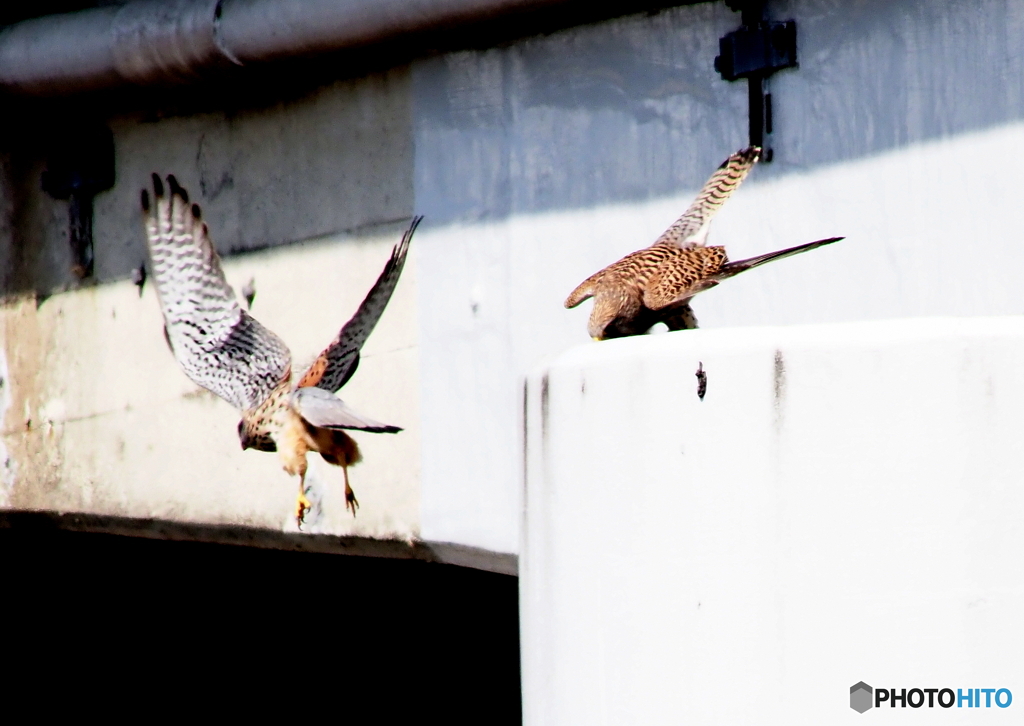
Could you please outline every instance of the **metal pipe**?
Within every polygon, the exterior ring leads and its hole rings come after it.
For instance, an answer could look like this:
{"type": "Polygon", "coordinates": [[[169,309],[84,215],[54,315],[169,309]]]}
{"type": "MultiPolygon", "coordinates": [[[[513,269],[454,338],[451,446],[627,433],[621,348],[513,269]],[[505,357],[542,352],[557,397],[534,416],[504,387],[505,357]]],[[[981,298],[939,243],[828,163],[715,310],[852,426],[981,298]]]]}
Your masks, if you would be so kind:
{"type": "Polygon", "coordinates": [[[551,4],[553,0],[224,0],[224,37],[226,45],[242,60],[268,59],[302,53],[314,53],[373,43],[397,35],[457,24],[526,7],[551,4]]]}
{"type": "Polygon", "coordinates": [[[319,53],[378,42],[395,36],[462,23],[519,9],[557,3],[565,0],[133,0],[119,7],[105,7],[23,21],[0,31],[0,88],[29,94],[50,95],[113,87],[127,83],[142,84],[187,80],[212,67],[319,53]]]}

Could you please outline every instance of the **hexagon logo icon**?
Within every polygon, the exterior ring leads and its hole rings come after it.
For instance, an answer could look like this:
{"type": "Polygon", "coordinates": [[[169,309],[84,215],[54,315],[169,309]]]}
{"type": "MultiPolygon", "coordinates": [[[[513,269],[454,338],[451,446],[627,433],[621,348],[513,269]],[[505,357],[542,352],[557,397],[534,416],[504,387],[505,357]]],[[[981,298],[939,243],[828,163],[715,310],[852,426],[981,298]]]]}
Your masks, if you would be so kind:
{"type": "Polygon", "coordinates": [[[873,691],[872,687],[861,681],[850,688],[850,707],[859,713],[863,713],[873,707],[872,698],[873,691]]]}

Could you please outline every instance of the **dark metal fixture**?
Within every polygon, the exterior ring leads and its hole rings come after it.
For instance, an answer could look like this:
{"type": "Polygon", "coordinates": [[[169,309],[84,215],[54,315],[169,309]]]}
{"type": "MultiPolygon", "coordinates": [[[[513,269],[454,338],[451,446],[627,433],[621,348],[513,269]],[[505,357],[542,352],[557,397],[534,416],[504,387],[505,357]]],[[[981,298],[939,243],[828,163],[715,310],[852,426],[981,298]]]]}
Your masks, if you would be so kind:
{"type": "Polygon", "coordinates": [[[93,200],[96,194],[112,187],[114,183],[114,147],[112,132],[103,125],[87,125],[58,133],[47,162],[47,168],[42,175],[42,189],[54,198],[69,200],[69,236],[73,257],[73,271],[80,280],[92,275],[94,263],[92,232],[93,200]]]}
{"type": "Polygon", "coordinates": [[[749,104],[749,145],[762,147],[762,162],[769,163],[773,156],[770,141],[773,125],[771,99],[766,80],[778,70],[797,66],[796,37],[796,21],[771,21],[766,18],[765,0],[724,0],[730,9],[741,12],[741,27],[720,39],[720,54],[715,59],[714,66],[724,79],[730,81],[746,78],[748,82],[749,104]]]}

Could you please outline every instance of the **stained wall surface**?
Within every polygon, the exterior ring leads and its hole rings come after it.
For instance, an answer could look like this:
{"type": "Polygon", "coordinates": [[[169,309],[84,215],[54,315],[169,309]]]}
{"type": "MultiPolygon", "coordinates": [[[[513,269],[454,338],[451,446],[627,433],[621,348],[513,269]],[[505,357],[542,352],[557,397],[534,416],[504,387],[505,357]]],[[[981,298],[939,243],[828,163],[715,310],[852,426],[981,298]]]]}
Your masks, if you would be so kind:
{"type": "MultiPolygon", "coordinates": [[[[140,290],[127,278],[147,260],[139,195],[152,172],[173,173],[201,207],[235,291],[252,281],[256,292],[251,313],[282,337],[291,348],[296,370],[308,366],[353,314],[381,271],[413,212],[408,68],[328,85],[302,98],[249,109],[155,118],[147,114],[113,116],[109,122],[115,141],[116,185],[94,200],[95,284],[78,285],[71,273],[71,252],[67,240],[67,202],[50,199],[37,185],[44,159],[31,157],[32,149],[15,148],[6,155],[7,238],[3,240],[6,304],[2,310],[4,483],[0,503],[5,508],[83,512],[97,515],[293,531],[297,480],[284,475],[275,455],[241,450],[237,434],[238,412],[185,378],[163,339],[161,315],[151,281],[140,290]]],[[[313,507],[306,531],[412,541],[419,536],[419,448],[416,264],[410,261],[384,317],[364,348],[359,369],[342,395],[354,409],[407,429],[397,436],[356,435],[365,458],[352,472],[352,483],[362,508],[354,519],[345,509],[341,471],[310,456],[313,507]]]]}
{"type": "Polygon", "coordinates": [[[526,522],[520,569],[525,724],[838,723],[873,717],[906,724],[930,717],[957,723],[1012,723],[1024,683],[1024,635],[1018,615],[1024,605],[1024,456],[1024,317],[941,318],[817,325],[706,330],[574,348],[528,378],[526,522]],[[997,703],[934,707],[881,705],[882,713],[861,715],[850,708],[849,688],[862,681],[877,689],[1009,689],[997,703]],[[706,395],[700,399],[694,375],[700,363],[707,377],[706,395]]]}

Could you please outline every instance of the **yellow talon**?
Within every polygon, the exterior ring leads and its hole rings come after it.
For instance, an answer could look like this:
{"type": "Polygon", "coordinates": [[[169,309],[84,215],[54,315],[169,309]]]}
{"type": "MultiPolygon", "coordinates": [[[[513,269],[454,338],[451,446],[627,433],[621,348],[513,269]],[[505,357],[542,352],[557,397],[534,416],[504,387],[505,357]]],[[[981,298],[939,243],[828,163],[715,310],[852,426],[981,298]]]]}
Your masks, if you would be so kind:
{"type": "Polygon", "coordinates": [[[297,500],[296,507],[296,515],[297,523],[301,526],[303,523],[305,515],[311,507],[311,503],[304,493],[304,492],[300,490],[297,500]]]}

